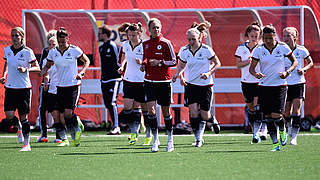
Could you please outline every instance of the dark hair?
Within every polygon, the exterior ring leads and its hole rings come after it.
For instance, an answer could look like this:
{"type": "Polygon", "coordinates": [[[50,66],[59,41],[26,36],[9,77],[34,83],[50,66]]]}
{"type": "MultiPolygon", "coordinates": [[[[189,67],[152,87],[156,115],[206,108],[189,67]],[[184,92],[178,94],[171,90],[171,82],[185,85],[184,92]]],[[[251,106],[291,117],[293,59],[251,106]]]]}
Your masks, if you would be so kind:
{"type": "Polygon", "coordinates": [[[272,33],[276,34],[276,30],[274,26],[271,24],[266,25],[263,29],[263,34],[268,34],[272,33]]]}
{"type": "Polygon", "coordinates": [[[102,25],[104,26],[100,27],[101,31],[102,34],[106,34],[109,39],[110,37],[112,32],[111,28],[110,28],[106,25],[102,25]]]}
{"type": "Polygon", "coordinates": [[[125,23],[123,23],[118,29],[119,32],[127,32],[128,30],[133,31],[143,32],[142,31],[142,24],[140,22],[136,23],[132,23],[132,24],[127,22],[125,23]]]}
{"type": "Polygon", "coordinates": [[[58,31],[57,29],[57,37],[65,36],[69,36],[69,34],[67,30],[63,27],[60,27],[58,31]]]}
{"type": "Polygon", "coordinates": [[[262,34],[261,25],[260,26],[259,22],[255,21],[254,22],[247,26],[246,30],[245,31],[245,37],[248,37],[248,35],[251,31],[255,30],[253,31],[259,31],[260,36],[262,34]]]}

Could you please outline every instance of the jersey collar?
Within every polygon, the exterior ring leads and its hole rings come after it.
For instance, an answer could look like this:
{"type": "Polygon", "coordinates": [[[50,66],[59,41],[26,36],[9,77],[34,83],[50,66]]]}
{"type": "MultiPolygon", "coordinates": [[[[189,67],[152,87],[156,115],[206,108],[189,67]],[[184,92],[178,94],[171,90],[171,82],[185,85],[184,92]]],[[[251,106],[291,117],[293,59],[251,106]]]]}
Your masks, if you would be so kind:
{"type": "Polygon", "coordinates": [[[10,47],[10,48],[14,54],[15,55],[19,52],[24,48],[25,48],[25,45],[22,45],[20,48],[16,49],[15,49],[13,45],[11,46],[10,47]]]}

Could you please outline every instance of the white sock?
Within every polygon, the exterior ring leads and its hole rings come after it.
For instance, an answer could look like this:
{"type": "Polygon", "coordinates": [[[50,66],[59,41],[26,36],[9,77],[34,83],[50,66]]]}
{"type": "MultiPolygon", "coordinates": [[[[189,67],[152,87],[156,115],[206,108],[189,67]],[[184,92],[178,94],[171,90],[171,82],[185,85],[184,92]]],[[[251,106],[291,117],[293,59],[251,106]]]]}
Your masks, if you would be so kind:
{"type": "Polygon", "coordinates": [[[292,137],[291,135],[292,139],[296,139],[300,128],[298,127],[293,127],[292,126],[291,131],[292,137]]]}
{"type": "Polygon", "coordinates": [[[149,138],[151,137],[151,128],[147,126],[146,127],[146,137],[149,138]]]}
{"type": "Polygon", "coordinates": [[[173,141],[173,131],[168,131],[167,129],[168,138],[168,142],[171,141],[173,141]]]}
{"type": "Polygon", "coordinates": [[[260,122],[254,122],[254,123],[253,127],[254,125],[253,132],[255,134],[257,134],[260,130],[262,123],[260,122]]]}
{"type": "Polygon", "coordinates": [[[153,130],[152,133],[154,138],[153,143],[159,142],[158,137],[158,128],[157,130],[153,130]]]}
{"type": "Polygon", "coordinates": [[[197,139],[198,137],[197,141],[201,141],[202,140],[206,125],[206,121],[200,121],[199,124],[200,122],[199,128],[198,135],[197,139]]]}

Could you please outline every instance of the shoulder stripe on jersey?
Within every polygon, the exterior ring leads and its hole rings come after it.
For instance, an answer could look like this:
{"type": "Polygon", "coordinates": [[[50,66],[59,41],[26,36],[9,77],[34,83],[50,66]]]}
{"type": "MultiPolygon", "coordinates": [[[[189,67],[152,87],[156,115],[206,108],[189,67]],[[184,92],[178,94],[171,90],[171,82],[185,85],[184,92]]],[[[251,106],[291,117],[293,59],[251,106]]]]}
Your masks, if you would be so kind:
{"type": "Polygon", "coordinates": [[[163,40],[163,42],[166,42],[170,51],[171,59],[170,61],[164,61],[164,64],[168,66],[172,66],[176,65],[176,55],[175,57],[174,49],[172,43],[168,40],[162,37],[161,40],[163,40]]]}
{"type": "Polygon", "coordinates": [[[260,61],[260,59],[253,57],[252,56],[252,60],[259,61],[260,61]]]}
{"type": "Polygon", "coordinates": [[[241,59],[241,56],[236,55],[234,56],[241,59]]]}
{"type": "Polygon", "coordinates": [[[292,50],[288,55],[285,55],[285,57],[287,57],[292,56],[293,52],[292,50]]]}
{"type": "Polygon", "coordinates": [[[30,64],[36,61],[36,59],[34,59],[28,63],[30,63],[30,64]]]}
{"type": "Polygon", "coordinates": [[[53,60],[47,58],[46,57],[47,61],[54,62],[53,60]]]}

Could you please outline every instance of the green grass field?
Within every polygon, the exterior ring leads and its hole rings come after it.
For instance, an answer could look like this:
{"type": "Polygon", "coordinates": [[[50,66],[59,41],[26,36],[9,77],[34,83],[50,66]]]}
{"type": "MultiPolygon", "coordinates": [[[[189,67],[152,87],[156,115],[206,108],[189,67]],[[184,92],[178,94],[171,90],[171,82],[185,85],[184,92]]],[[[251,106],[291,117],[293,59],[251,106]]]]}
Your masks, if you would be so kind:
{"type": "MultiPolygon", "coordinates": [[[[236,134],[224,133],[218,136],[205,136],[205,145],[201,148],[192,147],[191,144],[194,140],[193,136],[175,136],[175,151],[171,153],[166,153],[166,136],[160,136],[161,145],[159,153],[151,153],[151,147],[142,146],[143,141],[143,137],[140,137],[140,141],[134,146],[128,145],[127,136],[116,137],[112,136],[103,136],[104,132],[85,132],[80,147],[56,147],[56,144],[50,143],[35,143],[37,134],[32,134],[32,152],[19,152],[21,145],[17,143],[16,138],[6,136],[14,136],[14,134],[0,134],[0,179],[51,179],[55,180],[64,179],[116,179],[134,180],[149,179],[155,180],[157,179],[172,180],[181,179],[183,180],[224,179],[228,180],[233,179],[255,179],[259,180],[264,179],[279,179],[283,180],[290,179],[296,179],[311,180],[319,179],[320,173],[320,133],[316,133],[312,135],[304,133],[298,137],[298,146],[287,145],[279,152],[270,152],[271,144],[270,140],[254,145],[250,144],[251,136],[242,134],[236,134]]],[[[48,140],[54,140],[53,136],[48,140]]]]}

